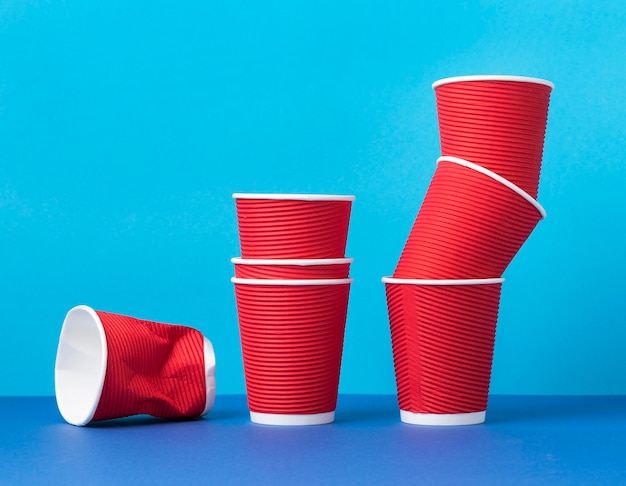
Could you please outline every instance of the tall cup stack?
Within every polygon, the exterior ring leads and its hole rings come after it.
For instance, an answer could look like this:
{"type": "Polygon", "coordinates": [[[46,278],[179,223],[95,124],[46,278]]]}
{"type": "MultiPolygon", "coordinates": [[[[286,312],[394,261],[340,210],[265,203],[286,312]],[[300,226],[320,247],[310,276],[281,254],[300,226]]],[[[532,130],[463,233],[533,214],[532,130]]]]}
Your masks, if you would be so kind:
{"type": "Polygon", "coordinates": [[[350,286],[349,270],[352,259],[345,256],[351,207],[354,196],[287,194],[249,194],[235,193],[235,198],[241,251],[241,256],[232,259],[236,275],[231,280],[234,284],[240,332],[248,404],[251,422],[269,425],[313,425],[334,422],[350,286]]]}
{"type": "Polygon", "coordinates": [[[401,421],[409,423],[427,425],[465,425],[483,423],[485,418],[503,273],[538,223],[547,214],[537,200],[549,101],[553,83],[540,79],[515,76],[465,76],[439,80],[433,84],[436,98],[442,156],[438,159],[434,174],[392,277],[383,278],[386,289],[401,421]]]}

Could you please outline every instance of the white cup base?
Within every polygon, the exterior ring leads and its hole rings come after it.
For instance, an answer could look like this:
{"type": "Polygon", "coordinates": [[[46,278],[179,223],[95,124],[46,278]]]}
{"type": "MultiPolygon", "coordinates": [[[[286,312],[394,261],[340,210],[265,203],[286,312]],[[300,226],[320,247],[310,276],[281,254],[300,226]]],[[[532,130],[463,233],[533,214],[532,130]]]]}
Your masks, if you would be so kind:
{"type": "Polygon", "coordinates": [[[405,423],[417,425],[446,426],[472,425],[484,423],[486,414],[486,411],[452,414],[434,414],[418,413],[401,410],[400,415],[401,421],[405,423]]]}
{"type": "Polygon", "coordinates": [[[201,415],[205,415],[210,411],[213,406],[215,401],[216,391],[215,372],[216,360],[214,350],[211,342],[205,336],[203,345],[204,351],[205,375],[206,393],[205,407],[201,415]]]}
{"type": "Polygon", "coordinates": [[[253,423],[267,425],[290,426],[320,425],[334,422],[335,411],[315,414],[275,414],[254,412],[250,411],[250,418],[253,423]]]}

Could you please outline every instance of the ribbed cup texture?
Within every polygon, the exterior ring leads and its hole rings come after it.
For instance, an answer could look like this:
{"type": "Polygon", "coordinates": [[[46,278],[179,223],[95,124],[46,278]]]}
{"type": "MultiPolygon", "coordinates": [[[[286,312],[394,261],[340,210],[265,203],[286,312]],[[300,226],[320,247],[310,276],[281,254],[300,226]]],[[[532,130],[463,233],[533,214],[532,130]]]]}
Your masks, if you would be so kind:
{"type": "Polygon", "coordinates": [[[206,404],[206,390],[203,335],[198,331],[184,326],[162,324],[120,315],[97,311],[105,331],[107,343],[107,368],[101,397],[92,421],[124,417],[139,414],[146,414],[163,418],[184,418],[201,416],[206,404]]]}
{"type": "Polygon", "coordinates": [[[235,284],[235,291],[239,320],[248,402],[250,410],[254,412],[280,414],[314,414],[334,411],[336,406],[350,284],[297,286],[235,284]]]}
{"type": "Polygon", "coordinates": [[[461,285],[452,286],[396,284],[387,283],[386,288],[399,406],[401,410],[417,413],[440,414],[470,413],[486,410],[498,312],[501,284],[461,285]]]}
{"type": "Polygon", "coordinates": [[[312,200],[236,199],[236,205],[242,258],[253,259],[309,259],[342,258],[345,254],[352,201],[312,200]]]}
{"type": "Polygon", "coordinates": [[[470,168],[442,160],[438,165],[394,273],[394,278],[421,279],[451,279],[490,278],[501,275],[542,218],[537,209],[519,194],[491,177],[470,168]]]}
{"type": "Polygon", "coordinates": [[[261,265],[235,264],[235,276],[239,278],[260,279],[330,279],[340,279],[349,277],[350,263],[343,264],[311,265],[261,265]]]}
{"type": "Polygon", "coordinates": [[[490,170],[511,181],[533,197],[537,198],[551,90],[549,86],[537,83],[513,81],[461,81],[440,85],[435,89],[442,155],[454,156],[469,160],[490,170]]]}

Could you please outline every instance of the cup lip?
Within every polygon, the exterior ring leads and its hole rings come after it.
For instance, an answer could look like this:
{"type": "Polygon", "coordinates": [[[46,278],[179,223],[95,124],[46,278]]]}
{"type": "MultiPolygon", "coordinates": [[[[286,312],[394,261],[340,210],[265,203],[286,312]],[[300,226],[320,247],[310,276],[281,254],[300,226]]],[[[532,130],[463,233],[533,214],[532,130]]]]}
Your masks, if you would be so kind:
{"type": "Polygon", "coordinates": [[[97,312],[92,308],[86,305],[78,305],[69,310],[65,317],[60,336],[55,364],[55,392],[57,405],[61,414],[66,421],[72,425],[81,426],[88,424],[93,419],[102,395],[107,368],[108,350],[106,335],[102,322],[97,312]],[[76,396],[67,396],[67,390],[61,389],[59,361],[62,354],[66,352],[66,345],[72,346],[68,341],[69,323],[76,313],[86,313],[90,320],[89,324],[95,326],[98,336],[101,354],[99,363],[97,363],[97,383],[92,396],[80,398],[76,407],[76,396]],[[67,409],[67,402],[74,404],[71,411],[67,409]]]}
{"type": "Polygon", "coordinates": [[[261,199],[284,200],[322,201],[354,201],[356,197],[352,195],[316,194],[291,194],[269,193],[233,193],[232,196],[235,199],[261,199]]]}
{"type": "Polygon", "coordinates": [[[445,286],[460,285],[478,285],[499,284],[503,283],[505,279],[503,277],[493,278],[469,279],[409,279],[389,277],[384,277],[381,279],[383,283],[417,285],[445,286]]]}
{"type": "Polygon", "coordinates": [[[484,167],[464,159],[452,156],[442,156],[437,159],[436,163],[445,162],[449,162],[458,164],[474,170],[488,176],[504,185],[518,194],[535,207],[541,216],[541,220],[545,219],[547,214],[545,210],[538,201],[525,191],[514,183],[494,172],[484,167]]]}
{"type": "Polygon", "coordinates": [[[231,262],[236,265],[268,265],[266,266],[279,265],[306,266],[327,265],[335,265],[348,264],[352,263],[354,259],[349,257],[342,258],[320,259],[247,259],[240,257],[231,257],[231,262]]]}
{"type": "Polygon", "coordinates": [[[541,78],[513,75],[466,75],[462,76],[458,76],[439,79],[432,84],[432,89],[435,89],[440,86],[447,84],[460,82],[483,81],[505,81],[524,82],[544,85],[549,87],[551,90],[554,89],[554,83],[550,81],[541,78]]]}
{"type": "Polygon", "coordinates": [[[283,279],[251,279],[236,277],[232,277],[231,282],[235,284],[277,286],[307,286],[312,285],[316,286],[323,285],[332,285],[349,284],[353,282],[353,278],[331,279],[295,279],[291,280],[283,279]]]}

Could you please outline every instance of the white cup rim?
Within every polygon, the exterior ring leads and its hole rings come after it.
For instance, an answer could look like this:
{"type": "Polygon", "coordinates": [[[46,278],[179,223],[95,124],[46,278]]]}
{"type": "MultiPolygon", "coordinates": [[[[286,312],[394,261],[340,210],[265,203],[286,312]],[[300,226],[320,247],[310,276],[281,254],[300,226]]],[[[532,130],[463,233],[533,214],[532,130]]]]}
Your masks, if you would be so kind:
{"type": "Polygon", "coordinates": [[[100,400],[106,375],[108,351],[106,335],[101,321],[95,310],[85,305],[79,305],[69,310],[63,324],[59,341],[55,365],[55,392],[57,404],[61,414],[68,423],[79,426],[85,425],[91,421],[95,413],[100,400]]]}
{"type": "Polygon", "coordinates": [[[261,199],[284,200],[322,201],[355,201],[355,195],[344,195],[322,194],[289,194],[267,193],[233,193],[232,196],[235,199],[261,199]]]}
{"type": "Polygon", "coordinates": [[[303,280],[295,279],[291,280],[285,279],[251,279],[235,277],[231,277],[231,283],[238,284],[276,286],[298,286],[321,285],[334,285],[349,284],[353,282],[353,278],[333,279],[301,279],[303,280]]]}
{"type": "Polygon", "coordinates": [[[475,279],[408,279],[389,277],[383,277],[382,280],[383,283],[415,285],[445,286],[462,285],[477,285],[500,284],[504,282],[504,278],[502,277],[497,278],[475,279]]]}
{"type": "Polygon", "coordinates": [[[230,259],[232,263],[238,265],[268,265],[266,266],[279,265],[306,266],[327,265],[332,265],[349,264],[355,259],[346,257],[347,258],[319,259],[246,259],[239,257],[234,257],[230,259]]]}
{"type": "Polygon", "coordinates": [[[441,162],[449,162],[458,164],[474,170],[488,176],[504,185],[521,196],[527,201],[534,206],[536,210],[540,213],[542,221],[546,216],[547,214],[545,210],[539,202],[524,190],[512,182],[496,173],[484,167],[464,159],[452,156],[442,156],[437,159],[437,165],[441,162]]]}
{"type": "Polygon", "coordinates": [[[436,81],[432,84],[432,88],[434,89],[445,84],[448,84],[460,82],[481,81],[505,81],[524,82],[544,85],[549,87],[550,89],[554,89],[554,84],[550,81],[541,78],[511,75],[467,75],[465,76],[459,76],[444,78],[436,81]]]}

